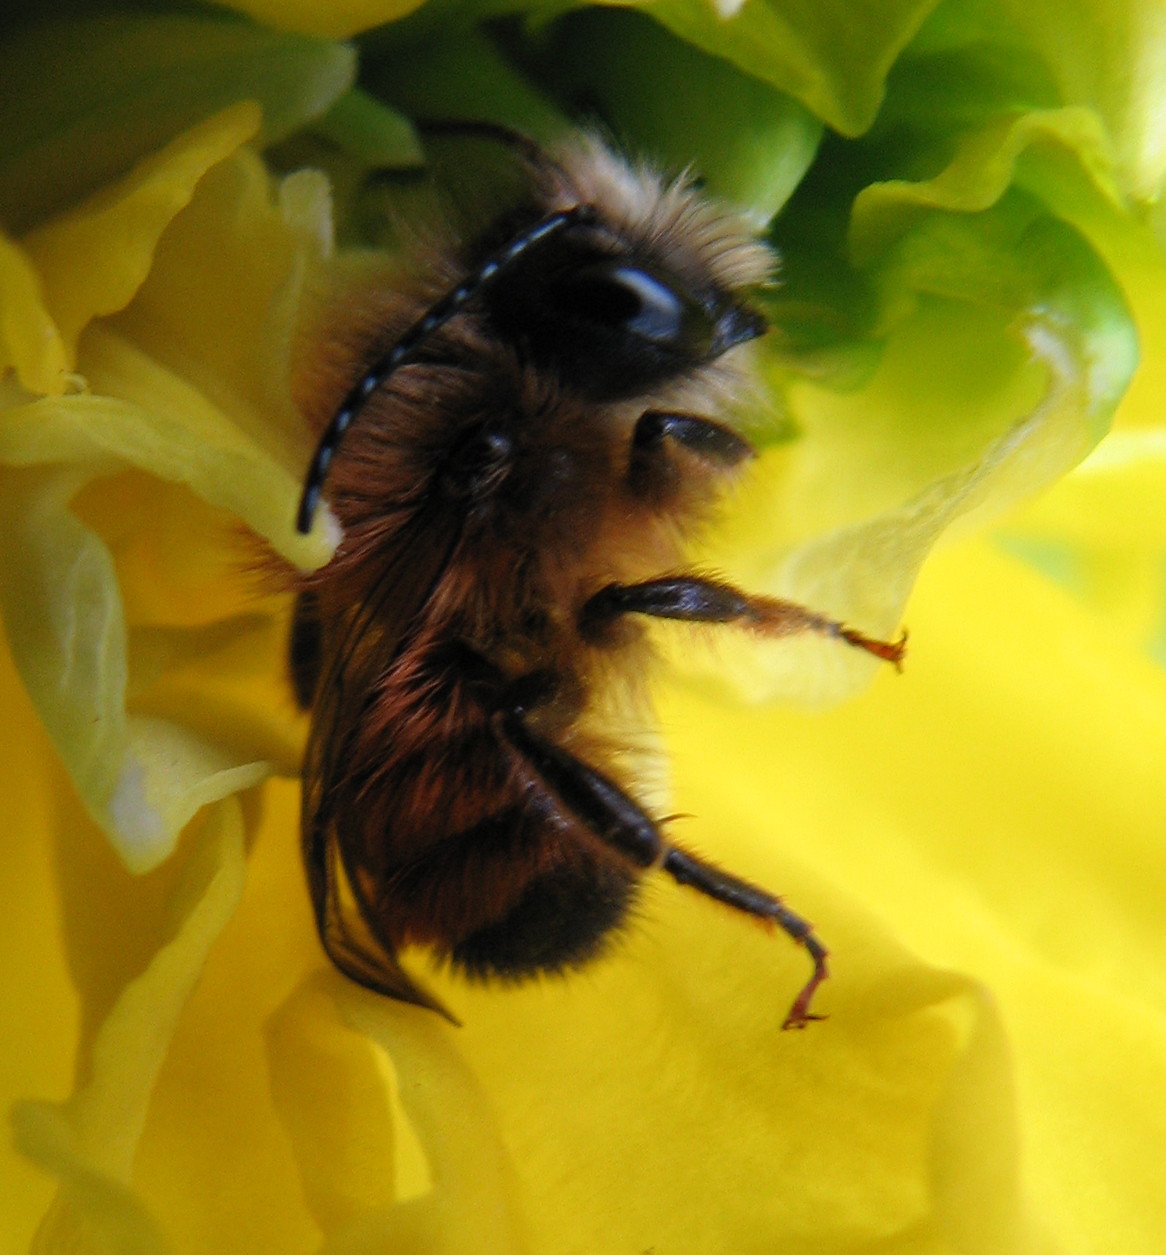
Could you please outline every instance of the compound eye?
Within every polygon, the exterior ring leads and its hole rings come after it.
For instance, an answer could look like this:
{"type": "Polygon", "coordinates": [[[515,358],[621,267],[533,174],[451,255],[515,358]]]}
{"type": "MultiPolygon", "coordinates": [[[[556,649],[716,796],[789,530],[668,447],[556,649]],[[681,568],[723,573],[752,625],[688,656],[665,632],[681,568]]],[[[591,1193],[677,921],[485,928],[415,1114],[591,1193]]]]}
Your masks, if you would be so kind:
{"type": "Polygon", "coordinates": [[[713,346],[716,328],[714,320],[701,304],[646,269],[613,260],[594,263],[580,268],[563,281],[561,295],[573,316],[618,331],[626,331],[661,348],[696,359],[707,357],[713,346]]]}

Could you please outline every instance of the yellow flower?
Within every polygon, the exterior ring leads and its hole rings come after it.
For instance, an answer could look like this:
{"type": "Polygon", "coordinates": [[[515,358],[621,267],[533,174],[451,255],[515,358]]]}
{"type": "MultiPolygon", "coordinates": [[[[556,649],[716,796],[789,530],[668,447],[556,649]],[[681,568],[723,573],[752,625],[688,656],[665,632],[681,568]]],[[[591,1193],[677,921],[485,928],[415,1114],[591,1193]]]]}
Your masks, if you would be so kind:
{"type": "Polygon", "coordinates": [[[1149,2],[1053,6],[891,3],[872,13],[797,15],[750,0],[731,19],[696,0],[661,0],[653,15],[588,9],[545,25],[491,29],[431,7],[364,39],[366,95],[352,92],[352,53],[322,40],[398,18],[408,6],[278,6],[253,13],[301,35],[222,18],[158,13],[15,28],[0,51],[5,142],[0,148],[0,598],[9,648],[0,669],[8,716],[3,940],[7,1043],[0,1060],[16,1141],[6,1155],[0,1245],[50,1252],[826,1252],[1149,1255],[1166,1237],[1158,1165],[1166,1104],[1160,817],[1166,810],[1166,619],[1164,609],[1166,324],[1160,214],[1166,22],[1149,2]],[[341,230],[358,233],[360,167],[417,161],[404,113],[486,113],[547,134],[582,97],[624,133],[775,223],[786,279],[770,301],[780,336],[767,371],[774,401],[751,434],[766,449],[713,554],[754,586],[795,594],[880,632],[892,629],[926,553],[955,520],[982,527],[929,558],[910,602],[910,666],[829,712],[724,702],[724,671],[748,697],[852,695],[870,678],[819,650],[734,652],[699,682],[676,676],[659,695],[676,793],[692,842],[811,913],[835,955],[821,1023],[798,1035],[778,1031],[805,956],[659,877],[619,953],[571,980],[500,990],[432,977],[466,1027],[366,994],[330,969],[315,937],[297,851],[299,721],[282,675],[287,599],[255,591],[239,522],[301,566],[327,559],[327,528],[297,539],[291,523],[310,440],[290,398],[301,314],[332,250],[330,185],[314,168],[274,177],[258,155],[331,154],[341,230]]]}

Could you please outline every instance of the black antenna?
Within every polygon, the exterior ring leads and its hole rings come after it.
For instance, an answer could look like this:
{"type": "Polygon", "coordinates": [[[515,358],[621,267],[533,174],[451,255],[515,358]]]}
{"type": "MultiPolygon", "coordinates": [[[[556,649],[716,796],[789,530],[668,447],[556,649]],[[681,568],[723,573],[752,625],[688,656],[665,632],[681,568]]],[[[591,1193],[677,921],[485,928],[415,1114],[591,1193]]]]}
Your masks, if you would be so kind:
{"type": "Polygon", "coordinates": [[[297,514],[297,529],[302,535],[309,532],[332,461],[345,433],[373,393],[398,369],[416,360],[421,349],[430,337],[529,249],[571,225],[589,220],[594,216],[591,206],[579,205],[546,216],[487,257],[470,276],[441,298],[382,356],[371,365],[346,395],[320,440],[307,472],[297,514]]]}

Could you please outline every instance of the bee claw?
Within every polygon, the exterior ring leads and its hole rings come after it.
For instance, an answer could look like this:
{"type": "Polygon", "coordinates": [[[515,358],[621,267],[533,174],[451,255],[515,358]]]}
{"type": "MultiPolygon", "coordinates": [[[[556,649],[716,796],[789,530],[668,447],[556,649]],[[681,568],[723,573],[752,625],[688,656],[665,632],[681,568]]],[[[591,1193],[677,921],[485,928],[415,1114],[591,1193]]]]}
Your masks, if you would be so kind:
{"type": "Polygon", "coordinates": [[[854,629],[844,628],[838,633],[846,642],[892,664],[897,672],[902,672],[908,638],[908,632],[904,629],[896,642],[884,641],[869,637],[854,629]]]}

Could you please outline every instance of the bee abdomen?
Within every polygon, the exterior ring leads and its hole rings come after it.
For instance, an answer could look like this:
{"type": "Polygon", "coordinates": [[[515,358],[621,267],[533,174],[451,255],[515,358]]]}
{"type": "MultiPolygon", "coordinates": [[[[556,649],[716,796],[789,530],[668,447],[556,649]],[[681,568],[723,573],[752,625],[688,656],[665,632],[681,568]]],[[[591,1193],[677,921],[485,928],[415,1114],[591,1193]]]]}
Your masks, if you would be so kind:
{"type": "Polygon", "coordinates": [[[566,862],[532,878],[519,899],[502,918],[481,928],[449,948],[448,959],[470,977],[480,979],[495,978],[517,980],[541,973],[554,973],[580,967],[596,957],[631,910],[638,888],[637,874],[613,861],[598,859],[566,862]]]}

